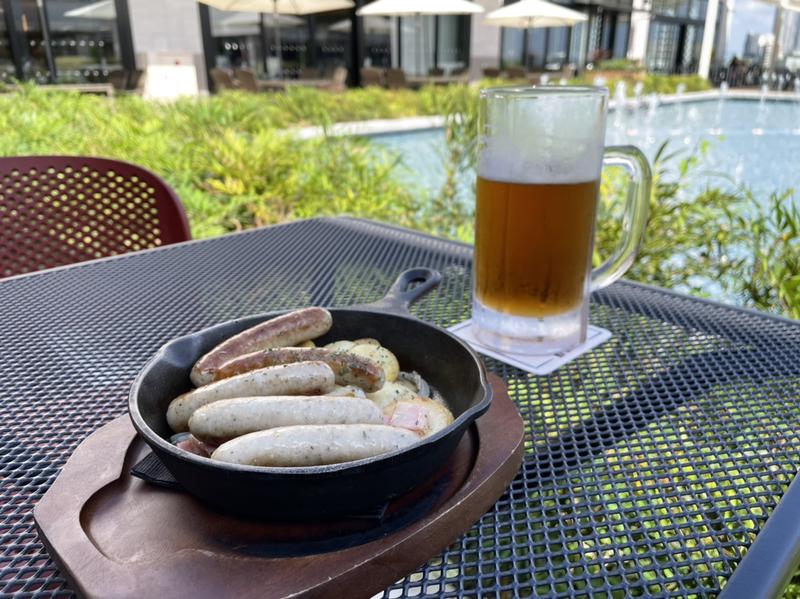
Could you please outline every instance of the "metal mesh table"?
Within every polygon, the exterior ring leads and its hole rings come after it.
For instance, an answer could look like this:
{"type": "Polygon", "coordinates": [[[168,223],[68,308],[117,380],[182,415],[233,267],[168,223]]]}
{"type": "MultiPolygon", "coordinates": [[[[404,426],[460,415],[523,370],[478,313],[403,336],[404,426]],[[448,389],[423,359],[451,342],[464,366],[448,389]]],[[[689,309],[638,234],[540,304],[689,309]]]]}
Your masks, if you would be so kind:
{"type": "MultiPolygon", "coordinates": [[[[745,596],[754,583],[760,591],[777,591],[799,550],[795,486],[786,492],[800,465],[800,326],[794,323],[623,282],[594,296],[591,321],[614,332],[613,339],[548,377],[534,377],[490,359],[486,365],[505,379],[527,425],[525,465],[505,496],[461,539],[435,559],[385,592],[385,596],[693,596],[715,595],[742,561],[725,594],[745,596]]],[[[37,539],[30,512],[79,442],[94,430],[125,411],[128,387],[139,369],[161,344],[176,336],[243,315],[303,305],[343,305],[377,300],[400,271],[419,264],[442,271],[444,284],[413,309],[418,317],[448,327],[470,316],[470,248],[402,230],[357,220],[332,219],[301,222],[0,281],[0,449],[1,593],[24,596],[69,595],[71,591],[37,539]]]]}

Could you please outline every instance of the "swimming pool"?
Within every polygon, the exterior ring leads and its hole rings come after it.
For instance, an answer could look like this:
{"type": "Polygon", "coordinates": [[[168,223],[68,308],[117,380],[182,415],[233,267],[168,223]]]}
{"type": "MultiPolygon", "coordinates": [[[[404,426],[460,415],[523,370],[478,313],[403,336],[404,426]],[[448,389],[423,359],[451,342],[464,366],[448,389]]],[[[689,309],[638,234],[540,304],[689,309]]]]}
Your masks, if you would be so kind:
{"type": "MultiPolygon", "coordinates": [[[[710,142],[708,151],[701,160],[692,183],[693,189],[700,189],[709,184],[721,186],[748,185],[760,196],[791,188],[800,189],[800,101],[785,101],[722,98],[716,99],[665,104],[652,109],[621,109],[610,112],[606,138],[608,144],[630,144],[638,146],[651,160],[664,140],[670,140],[670,149],[683,151],[682,156],[690,156],[702,141],[710,142]]],[[[371,136],[375,142],[398,153],[403,162],[403,174],[410,181],[437,192],[444,181],[443,160],[445,141],[441,128],[371,136]]],[[[672,161],[668,166],[674,173],[679,167],[679,161],[672,161]]]]}

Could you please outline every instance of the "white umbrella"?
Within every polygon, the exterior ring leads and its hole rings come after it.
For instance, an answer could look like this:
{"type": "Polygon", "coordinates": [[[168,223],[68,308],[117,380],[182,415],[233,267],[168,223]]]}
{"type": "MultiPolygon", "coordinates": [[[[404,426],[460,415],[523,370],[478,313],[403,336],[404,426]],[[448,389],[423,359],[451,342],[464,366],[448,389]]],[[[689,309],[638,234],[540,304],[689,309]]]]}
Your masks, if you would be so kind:
{"type": "Polygon", "coordinates": [[[112,20],[116,18],[116,12],[113,0],[101,0],[101,1],[70,10],[64,13],[64,17],[75,18],[81,18],[103,20],[112,20]]]}
{"type": "Polygon", "coordinates": [[[432,15],[451,15],[480,13],[484,11],[481,6],[467,0],[378,0],[359,9],[357,15],[362,16],[374,15],[379,16],[410,16],[427,14],[432,15]]]}
{"type": "MultiPolygon", "coordinates": [[[[417,16],[419,25],[418,32],[418,44],[423,43],[422,28],[422,15],[452,15],[481,13],[485,10],[479,5],[467,0],[377,0],[357,11],[358,16],[417,16]]],[[[418,51],[418,57],[422,53],[418,51]]]]}
{"type": "Polygon", "coordinates": [[[553,27],[568,26],[585,21],[589,18],[584,14],[545,0],[520,0],[520,1],[493,11],[485,17],[485,22],[493,25],[516,28],[553,27]]]}
{"type": "Polygon", "coordinates": [[[352,0],[200,0],[206,4],[222,10],[231,11],[272,13],[276,44],[277,48],[278,69],[280,73],[281,48],[279,15],[306,15],[324,12],[349,9],[354,7],[352,0]]]}
{"type": "MultiPolygon", "coordinates": [[[[496,26],[527,29],[536,28],[571,26],[577,23],[587,21],[588,17],[584,14],[545,0],[521,0],[510,5],[505,6],[490,13],[485,17],[484,22],[496,26]]],[[[524,50],[525,66],[527,67],[528,50],[527,45],[524,50]]]]}

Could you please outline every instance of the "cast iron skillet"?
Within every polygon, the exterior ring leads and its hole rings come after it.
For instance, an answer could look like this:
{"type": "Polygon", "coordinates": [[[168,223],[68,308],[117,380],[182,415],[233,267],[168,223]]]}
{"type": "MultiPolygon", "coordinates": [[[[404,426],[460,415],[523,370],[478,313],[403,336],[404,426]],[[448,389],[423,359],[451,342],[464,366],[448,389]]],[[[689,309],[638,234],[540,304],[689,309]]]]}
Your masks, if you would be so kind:
{"type": "Polygon", "coordinates": [[[489,408],[491,393],[481,361],[472,349],[450,333],[412,317],[408,311],[409,305],[439,284],[442,275],[430,269],[416,268],[402,273],[383,299],[371,305],[332,309],[333,329],[318,342],[319,346],[334,340],[373,337],[396,355],[403,370],[415,370],[443,395],[456,418],[452,425],[408,449],[365,460],[336,465],[283,469],[222,464],[177,449],[168,440],[171,433],[165,418],[167,407],[173,398],[191,388],[189,373],[196,360],[223,340],[247,328],[284,312],[274,312],[223,323],[169,342],[149,361],[133,383],[129,398],[129,411],[134,427],[184,488],[199,499],[224,511],[244,516],[271,519],[318,519],[362,513],[414,488],[441,468],[454,450],[468,426],[489,408]]]}

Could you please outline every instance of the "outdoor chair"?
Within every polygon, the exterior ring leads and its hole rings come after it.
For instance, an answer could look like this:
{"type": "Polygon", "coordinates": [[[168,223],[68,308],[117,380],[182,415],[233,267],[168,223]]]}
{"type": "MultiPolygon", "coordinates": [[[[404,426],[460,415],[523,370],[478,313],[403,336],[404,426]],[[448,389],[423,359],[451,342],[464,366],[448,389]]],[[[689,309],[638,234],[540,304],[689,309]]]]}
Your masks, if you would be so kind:
{"type": "Polygon", "coordinates": [[[114,87],[115,91],[123,91],[127,89],[128,81],[129,77],[128,72],[129,71],[120,69],[112,71],[108,74],[108,82],[114,87]]]}
{"type": "Polygon", "coordinates": [[[108,82],[112,84],[116,92],[139,92],[142,85],[144,75],[144,71],[140,69],[131,70],[119,69],[110,72],[108,76],[108,82]]]}
{"type": "Polygon", "coordinates": [[[405,73],[402,69],[387,69],[385,74],[386,80],[386,87],[390,89],[404,89],[408,88],[408,84],[405,73]]]}
{"type": "Polygon", "coordinates": [[[434,67],[429,69],[428,74],[431,76],[437,77],[444,76],[444,71],[442,68],[434,67]]]}
{"type": "Polygon", "coordinates": [[[299,77],[300,80],[311,80],[318,79],[322,78],[322,73],[321,69],[314,67],[304,67],[300,70],[299,77]]]}
{"type": "Polygon", "coordinates": [[[518,67],[507,67],[506,71],[508,78],[513,79],[526,79],[528,76],[528,71],[523,67],[516,66],[518,67]]]}
{"type": "Polygon", "coordinates": [[[189,225],[179,198],[163,180],[146,169],[127,163],[109,159],[73,156],[0,157],[0,278],[78,262],[171,244],[191,239],[189,225]]]}
{"type": "Polygon", "coordinates": [[[374,86],[382,87],[384,84],[384,73],[382,69],[371,67],[364,67],[360,69],[361,83],[363,87],[374,86]]]}
{"type": "Polygon", "coordinates": [[[344,67],[340,66],[335,68],[331,77],[330,82],[325,88],[329,91],[336,92],[340,92],[345,90],[348,76],[348,70],[344,67]]]}
{"type": "Polygon", "coordinates": [[[133,92],[141,92],[144,86],[145,75],[145,71],[141,69],[135,69],[129,72],[129,76],[127,85],[127,89],[133,92]]]}
{"type": "Polygon", "coordinates": [[[236,89],[237,86],[230,72],[224,69],[214,68],[210,72],[211,78],[217,91],[231,90],[236,89]]]}
{"type": "Polygon", "coordinates": [[[255,73],[253,70],[244,68],[236,68],[234,71],[234,77],[240,89],[252,92],[257,92],[261,90],[255,73]]]}
{"type": "Polygon", "coordinates": [[[483,68],[483,76],[487,78],[499,78],[501,75],[501,69],[492,67],[483,68]]]}

